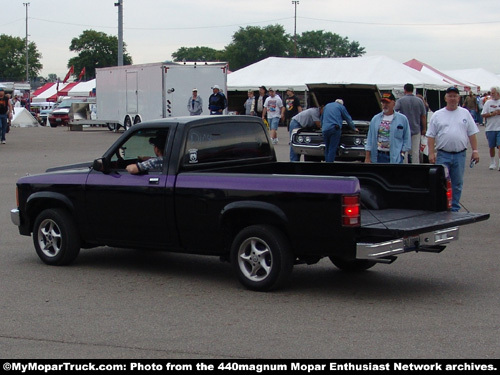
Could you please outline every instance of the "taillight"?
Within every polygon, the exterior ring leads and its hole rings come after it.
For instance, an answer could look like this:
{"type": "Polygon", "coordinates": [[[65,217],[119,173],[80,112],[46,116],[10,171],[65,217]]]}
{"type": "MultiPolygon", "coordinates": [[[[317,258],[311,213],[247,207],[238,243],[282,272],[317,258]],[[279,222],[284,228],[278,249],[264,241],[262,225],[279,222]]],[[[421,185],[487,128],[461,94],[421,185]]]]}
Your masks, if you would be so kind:
{"type": "Polygon", "coordinates": [[[448,177],[446,181],[446,186],[447,206],[448,210],[450,210],[452,206],[452,186],[450,178],[448,177]]]}
{"type": "Polygon", "coordinates": [[[342,198],[342,225],[348,227],[359,226],[361,221],[360,216],[360,210],[359,195],[347,196],[343,195],[342,198]]]}

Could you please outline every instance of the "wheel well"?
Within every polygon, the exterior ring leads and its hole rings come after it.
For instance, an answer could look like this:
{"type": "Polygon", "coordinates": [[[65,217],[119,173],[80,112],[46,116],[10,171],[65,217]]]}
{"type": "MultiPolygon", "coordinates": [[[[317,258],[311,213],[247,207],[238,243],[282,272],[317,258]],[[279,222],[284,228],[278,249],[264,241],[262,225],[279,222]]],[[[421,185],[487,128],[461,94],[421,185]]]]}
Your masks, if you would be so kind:
{"type": "Polygon", "coordinates": [[[235,236],[243,229],[252,225],[270,225],[275,227],[281,231],[286,237],[290,237],[287,230],[286,225],[282,218],[272,212],[264,210],[248,209],[238,209],[225,215],[222,222],[222,231],[224,234],[225,242],[225,246],[228,251],[235,236]]]}
{"type": "Polygon", "coordinates": [[[64,209],[73,217],[73,211],[63,202],[59,200],[55,199],[39,199],[31,203],[27,211],[27,215],[29,220],[29,228],[30,232],[33,232],[33,228],[36,218],[40,213],[46,209],[55,209],[59,208],[64,209]]]}

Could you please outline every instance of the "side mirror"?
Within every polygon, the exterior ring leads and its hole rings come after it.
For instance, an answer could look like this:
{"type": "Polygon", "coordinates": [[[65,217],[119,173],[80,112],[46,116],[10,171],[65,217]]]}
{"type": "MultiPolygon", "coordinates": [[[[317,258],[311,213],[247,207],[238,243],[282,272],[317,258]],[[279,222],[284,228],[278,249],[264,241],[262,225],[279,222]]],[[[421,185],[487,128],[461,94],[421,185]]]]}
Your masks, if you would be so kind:
{"type": "Polygon", "coordinates": [[[109,173],[109,163],[107,159],[103,158],[98,158],[100,159],[95,159],[92,166],[93,170],[105,173],[109,173]]]}

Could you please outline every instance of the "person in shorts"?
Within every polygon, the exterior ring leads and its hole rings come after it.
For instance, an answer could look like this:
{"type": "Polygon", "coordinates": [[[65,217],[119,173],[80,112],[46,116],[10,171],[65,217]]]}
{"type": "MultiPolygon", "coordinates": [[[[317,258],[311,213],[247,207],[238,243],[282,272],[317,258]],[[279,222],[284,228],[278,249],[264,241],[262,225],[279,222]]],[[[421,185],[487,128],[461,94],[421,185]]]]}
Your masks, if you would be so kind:
{"type": "Polygon", "coordinates": [[[262,119],[265,120],[267,114],[267,120],[269,124],[271,138],[273,144],[278,144],[277,132],[280,120],[284,120],[284,108],[282,100],[280,96],[276,94],[274,88],[269,88],[269,96],[265,101],[263,110],[262,115],[262,119]]]}
{"type": "MultiPolygon", "coordinates": [[[[497,169],[497,165],[495,161],[495,149],[499,148],[499,160],[500,158],[500,87],[491,87],[491,98],[485,102],[481,115],[486,121],[486,137],[488,141],[488,145],[490,150],[490,156],[491,160],[489,168],[491,170],[497,169]]],[[[499,171],[500,169],[500,159],[499,161],[499,171]]]]}

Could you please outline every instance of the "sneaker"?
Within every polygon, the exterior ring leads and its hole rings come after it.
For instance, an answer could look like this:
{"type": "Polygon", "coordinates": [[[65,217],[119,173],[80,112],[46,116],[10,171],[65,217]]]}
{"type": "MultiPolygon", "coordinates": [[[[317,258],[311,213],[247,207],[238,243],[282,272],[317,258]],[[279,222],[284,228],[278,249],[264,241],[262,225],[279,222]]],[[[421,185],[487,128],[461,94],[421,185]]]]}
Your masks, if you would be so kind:
{"type": "Polygon", "coordinates": [[[489,167],[490,170],[494,170],[498,168],[497,167],[495,163],[491,163],[489,167]]]}
{"type": "Polygon", "coordinates": [[[6,144],[6,141],[5,140],[0,143],[5,144],[6,144]]]}

